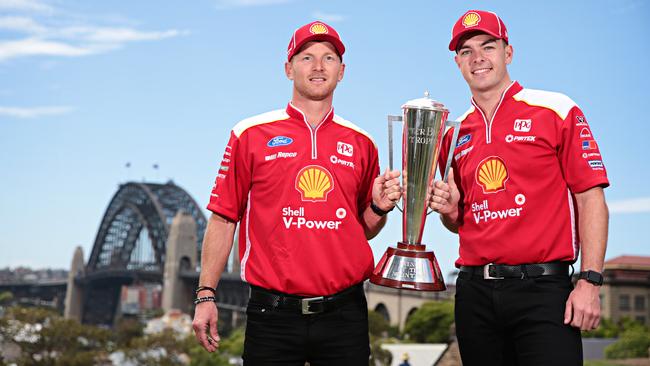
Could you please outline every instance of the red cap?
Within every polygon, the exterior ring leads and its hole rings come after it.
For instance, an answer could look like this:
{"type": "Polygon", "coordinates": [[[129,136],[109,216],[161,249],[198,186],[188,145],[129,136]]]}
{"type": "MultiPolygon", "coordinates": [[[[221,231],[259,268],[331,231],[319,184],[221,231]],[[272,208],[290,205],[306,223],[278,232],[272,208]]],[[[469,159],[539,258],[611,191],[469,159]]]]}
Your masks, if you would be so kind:
{"type": "Polygon", "coordinates": [[[508,36],[506,27],[503,21],[497,14],[488,11],[474,10],[469,10],[462,16],[458,20],[455,24],[452,30],[452,39],[449,45],[449,51],[455,51],[462,36],[470,32],[483,32],[508,42],[508,36]]]}
{"type": "Polygon", "coordinates": [[[341,58],[345,51],[345,47],[342,42],[338,33],[330,26],[320,21],[315,21],[298,28],[294,33],[289,43],[287,51],[289,62],[293,56],[300,51],[301,47],[306,43],[312,41],[326,41],[332,43],[341,58]]]}

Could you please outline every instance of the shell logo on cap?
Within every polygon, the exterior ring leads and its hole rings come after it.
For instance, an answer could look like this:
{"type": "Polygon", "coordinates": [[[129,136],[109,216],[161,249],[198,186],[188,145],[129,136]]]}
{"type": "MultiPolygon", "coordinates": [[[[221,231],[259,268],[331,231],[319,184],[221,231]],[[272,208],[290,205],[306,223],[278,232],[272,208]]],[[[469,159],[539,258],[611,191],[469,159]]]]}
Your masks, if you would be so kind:
{"type": "Polygon", "coordinates": [[[300,170],[296,178],[295,188],[300,192],[302,200],[314,202],[327,201],[327,194],[333,190],[333,178],[329,171],[321,166],[315,165],[309,165],[300,170]]]}
{"type": "Polygon", "coordinates": [[[328,27],[321,23],[314,23],[309,29],[312,34],[327,34],[328,32],[328,27]]]}
{"type": "Polygon", "coordinates": [[[466,28],[472,27],[478,25],[481,19],[480,15],[478,13],[474,12],[468,12],[464,17],[462,21],[463,26],[466,28]]]}
{"type": "Polygon", "coordinates": [[[508,180],[509,176],[505,163],[499,156],[490,156],[483,160],[478,166],[476,172],[476,182],[483,188],[483,192],[487,194],[490,193],[494,193],[505,190],[505,182],[508,180]]]}

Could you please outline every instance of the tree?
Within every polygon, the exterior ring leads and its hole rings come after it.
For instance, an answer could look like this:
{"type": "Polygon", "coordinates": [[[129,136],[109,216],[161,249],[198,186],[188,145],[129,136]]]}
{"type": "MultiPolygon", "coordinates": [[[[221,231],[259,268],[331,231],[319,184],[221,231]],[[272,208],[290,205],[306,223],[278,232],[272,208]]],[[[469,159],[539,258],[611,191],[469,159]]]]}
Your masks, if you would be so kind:
{"type": "Polygon", "coordinates": [[[368,312],[369,334],[379,337],[385,336],[383,335],[389,331],[390,325],[382,315],[376,311],[372,310],[368,312]]]}
{"type": "Polygon", "coordinates": [[[54,365],[78,366],[95,364],[106,357],[111,333],[107,330],[92,326],[83,325],[73,320],[64,319],[49,309],[33,308],[10,308],[3,320],[4,326],[0,328],[0,334],[3,339],[17,344],[21,350],[21,354],[16,362],[21,365],[54,365]]]}
{"type": "Polygon", "coordinates": [[[450,335],[450,327],[454,320],[454,304],[450,301],[437,301],[424,303],[407,321],[405,326],[404,333],[409,335],[412,340],[422,343],[444,343],[448,342],[450,335]]]}
{"type": "Polygon", "coordinates": [[[605,354],[606,358],[618,359],[623,358],[645,358],[649,357],[648,350],[650,346],[650,332],[647,327],[640,326],[636,326],[624,331],[620,336],[619,340],[605,348],[605,354]]]}

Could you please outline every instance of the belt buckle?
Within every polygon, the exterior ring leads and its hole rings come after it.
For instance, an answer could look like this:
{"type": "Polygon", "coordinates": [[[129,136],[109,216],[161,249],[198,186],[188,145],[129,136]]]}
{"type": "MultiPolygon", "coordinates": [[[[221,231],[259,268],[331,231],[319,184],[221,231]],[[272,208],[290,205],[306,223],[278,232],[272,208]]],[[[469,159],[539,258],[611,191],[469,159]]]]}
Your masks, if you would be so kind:
{"type": "Polygon", "coordinates": [[[306,315],[310,314],[314,314],[322,312],[322,310],[320,311],[312,311],[310,310],[310,306],[313,301],[324,300],[324,296],[321,296],[317,297],[305,298],[301,299],[301,306],[302,314],[306,315]]]}
{"type": "Polygon", "coordinates": [[[489,274],[489,267],[495,264],[493,263],[489,263],[491,264],[488,264],[483,267],[483,278],[489,280],[497,280],[504,279],[504,277],[494,277],[489,274]]]}

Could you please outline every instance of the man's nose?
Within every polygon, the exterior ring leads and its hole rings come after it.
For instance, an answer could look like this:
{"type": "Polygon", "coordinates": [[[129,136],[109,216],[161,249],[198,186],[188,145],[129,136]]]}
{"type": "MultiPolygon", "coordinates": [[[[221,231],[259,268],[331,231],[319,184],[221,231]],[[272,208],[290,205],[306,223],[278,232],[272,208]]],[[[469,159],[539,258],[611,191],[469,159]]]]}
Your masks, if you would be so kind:
{"type": "Polygon", "coordinates": [[[323,64],[324,64],[322,60],[315,57],[313,65],[313,69],[318,71],[323,70],[323,64]]]}

